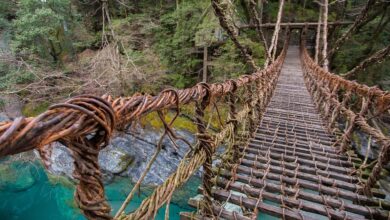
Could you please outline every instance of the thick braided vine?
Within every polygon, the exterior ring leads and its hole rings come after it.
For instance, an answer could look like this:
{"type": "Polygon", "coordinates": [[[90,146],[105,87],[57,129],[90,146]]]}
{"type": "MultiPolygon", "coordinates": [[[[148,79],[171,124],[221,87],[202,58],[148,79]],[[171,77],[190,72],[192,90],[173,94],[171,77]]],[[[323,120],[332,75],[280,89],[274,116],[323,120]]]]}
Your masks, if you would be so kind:
{"type": "Polygon", "coordinates": [[[376,140],[381,147],[378,160],[364,185],[364,190],[367,195],[371,195],[371,189],[380,178],[380,174],[384,166],[389,162],[390,136],[382,131],[382,129],[374,125],[373,119],[380,120],[380,116],[389,115],[390,103],[390,93],[383,91],[376,87],[370,87],[348,80],[324,70],[313,61],[305,47],[303,40],[301,46],[301,58],[305,81],[315,103],[328,123],[328,129],[333,132],[338,138],[335,146],[339,148],[340,152],[346,152],[351,144],[351,136],[357,129],[376,140]],[[345,129],[340,129],[340,123],[346,123],[345,129]],[[373,116],[368,113],[373,113],[373,116]]]}

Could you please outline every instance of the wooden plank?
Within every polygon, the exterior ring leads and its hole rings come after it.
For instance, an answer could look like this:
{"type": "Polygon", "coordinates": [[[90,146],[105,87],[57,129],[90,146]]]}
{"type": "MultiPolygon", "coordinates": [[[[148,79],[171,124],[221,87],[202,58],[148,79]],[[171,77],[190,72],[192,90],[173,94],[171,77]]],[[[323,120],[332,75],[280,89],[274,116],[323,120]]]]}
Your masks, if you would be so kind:
{"type": "Polygon", "coordinates": [[[257,208],[259,211],[267,214],[285,219],[298,220],[315,220],[315,219],[309,216],[307,216],[295,210],[285,209],[287,208],[278,207],[266,204],[263,202],[257,202],[257,200],[250,198],[243,198],[245,197],[235,195],[228,192],[227,191],[218,189],[219,190],[214,190],[213,194],[215,199],[217,199],[221,201],[228,201],[234,204],[241,205],[247,208],[253,209],[257,208]]]}
{"type": "MultiPolygon", "coordinates": [[[[327,215],[326,210],[323,210],[324,207],[317,207],[311,211],[312,206],[319,206],[316,204],[326,204],[331,207],[335,209],[340,209],[363,216],[369,218],[373,217],[374,219],[383,220],[388,220],[389,212],[381,210],[377,208],[372,208],[365,206],[356,205],[351,203],[347,203],[342,200],[329,197],[324,197],[320,195],[316,195],[302,191],[298,191],[292,188],[286,188],[285,194],[295,199],[290,199],[285,197],[281,197],[275,194],[264,191],[262,193],[260,189],[251,188],[252,187],[237,183],[229,183],[229,185],[227,180],[219,178],[217,181],[217,185],[225,189],[227,185],[228,185],[228,189],[238,191],[242,193],[248,194],[253,197],[259,198],[261,192],[263,197],[263,198],[271,200],[282,204],[282,200],[283,198],[283,203],[296,208],[299,207],[302,200],[296,200],[301,199],[312,202],[313,203],[308,204],[303,201],[302,203],[304,204],[303,210],[320,214],[327,215]]],[[[332,210],[334,212],[331,212],[332,218],[339,218],[344,219],[344,215],[343,212],[336,212],[332,210]]],[[[276,187],[272,185],[273,191],[280,190],[276,187]]],[[[356,219],[353,216],[352,219],[356,219]]]]}
{"type": "MultiPolygon", "coordinates": [[[[309,160],[297,157],[298,156],[292,156],[286,155],[283,153],[278,153],[274,152],[271,150],[269,154],[269,157],[273,159],[283,161],[289,163],[295,163],[306,166],[310,167],[314,167],[316,169],[320,169],[326,171],[330,171],[340,173],[338,174],[348,175],[354,171],[354,169],[347,168],[343,167],[333,166],[335,165],[328,164],[321,162],[309,160]]],[[[256,155],[260,155],[265,156],[269,152],[258,149],[251,148],[250,145],[246,150],[246,151],[256,155]]],[[[240,147],[241,150],[243,150],[243,147],[240,147]]]]}
{"type": "Polygon", "coordinates": [[[317,137],[307,134],[298,133],[283,131],[279,129],[271,129],[267,130],[261,129],[257,131],[256,134],[263,135],[274,135],[278,137],[286,137],[290,139],[291,138],[295,138],[299,140],[306,141],[310,141],[323,144],[330,146],[334,143],[334,140],[324,137],[317,137]]]}
{"type": "MultiPolygon", "coordinates": [[[[301,187],[312,190],[317,191],[322,194],[329,196],[333,196],[349,200],[356,202],[357,204],[368,205],[368,206],[372,205],[377,206],[382,205],[382,207],[386,206],[386,207],[390,208],[390,204],[386,201],[374,197],[370,198],[365,196],[354,193],[336,188],[318,185],[319,184],[307,183],[302,183],[305,185],[298,185],[301,187]]],[[[273,184],[279,187],[278,191],[279,193],[282,185],[278,184],[272,183],[266,180],[258,179],[242,174],[237,173],[235,176],[236,181],[238,180],[242,182],[247,183],[256,187],[261,188],[268,184],[273,184]]],[[[223,177],[230,178],[232,173],[224,171],[219,174],[223,177]]],[[[292,182],[285,178],[282,182],[289,182],[290,185],[294,185],[298,183],[292,182]]]]}
{"type": "MultiPolygon", "coordinates": [[[[287,23],[280,23],[280,26],[283,27],[289,27],[292,29],[300,29],[305,27],[309,28],[316,29],[318,25],[318,22],[296,22],[294,23],[291,22],[287,23]]],[[[354,23],[350,21],[337,21],[335,22],[328,22],[327,26],[328,25],[349,25],[354,23]]],[[[260,27],[265,28],[275,28],[275,23],[263,23],[265,24],[260,24],[260,27]]],[[[257,27],[253,24],[248,24],[250,25],[241,25],[237,28],[243,29],[248,28],[255,28],[257,27]]]]}
{"type": "Polygon", "coordinates": [[[267,118],[263,117],[260,127],[264,127],[267,126],[273,128],[285,128],[286,130],[288,129],[292,131],[300,132],[305,133],[321,135],[325,135],[329,137],[332,137],[328,135],[327,134],[325,128],[321,128],[319,129],[315,128],[307,129],[308,128],[304,125],[293,122],[283,121],[284,122],[276,121],[272,121],[272,118],[267,118]]]}
{"type": "MultiPolygon", "coordinates": [[[[286,163],[282,164],[281,160],[276,160],[271,158],[270,164],[276,166],[281,167],[285,169],[293,170],[298,169],[299,172],[303,172],[306,173],[319,175],[351,183],[358,183],[359,181],[357,177],[355,176],[343,175],[339,173],[328,171],[321,170],[317,170],[313,167],[303,166],[299,166],[297,169],[297,164],[295,163],[286,163]]],[[[268,159],[264,156],[258,155],[256,158],[256,155],[250,154],[246,154],[245,153],[244,158],[253,161],[257,161],[261,163],[268,163],[268,159]]]]}
{"type": "MultiPolygon", "coordinates": [[[[345,155],[341,154],[334,153],[322,150],[320,150],[317,148],[311,148],[310,146],[305,148],[296,146],[292,146],[275,143],[269,143],[252,139],[250,144],[259,144],[268,147],[278,148],[283,150],[287,149],[298,152],[315,154],[318,155],[326,157],[332,157],[339,160],[343,160],[348,161],[349,157],[345,155]]],[[[351,161],[355,163],[360,163],[362,162],[360,158],[352,157],[350,157],[351,161]]]]}
{"type": "MultiPolygon", "coordinates": [[[[251,220],[251,219],[245,216],[243,216],[237,213],[228,211],[217,205],[213,204],[213,212],[215,216],[216,217],[223,218],[239,220],[251,220]]],[[[191,207],[198,208],[199,206],[200,205],[198,200],[195,200],[191,198],[190,199],[188,202],[188,203],[191,207]]],[[[200,219],[208,219],[213,220],[213,218],[209,218],[203,217],[200,219]]],[[[191,220],[190,218],[189,220],[191,220]]]]}
{"type": "Polygon", "coordinates": [[[267,150],[271,149],[272,153],[273,152],[281,153],[286,155],[293,156],[297,156],[301,158],[314,161],[318,161],[324,163],[330,164],[335,166],[346,167],[353,167],[353,163],[346,160],[334,159],[329,154],[327,157],[316,154],[314,154],[309,151],[310,152],[305,152],[297,151],[293,148],[295,147],[285,146],[282,150],[280,147],[274,146],[265,146],[261,144],[253,143],[253,142],[248,145],[252,148],[269,151],[267,150]]]}
{"type": "MultiPolygon", "coordinates": [[[[248,175],[253,175],[254,169],[259,178],[263,178],[266,173],[260,169],[266,170],[270,169],[269,173],[267,174],[267,178],[273,180],[279,181],[286,177],[291,179],[289,183],[297,184],[295,179],[299,179],[299,181],[310,181],[321,185],[343,189],[350,191],[357,194],[363,194],[363,192],[359,192],[362,188],[361,186],[321,176],[318,176],[305,173],[299,172],[295,175],[295,171],[287,170],[279,167],[274,167],[274,169],[271,169],[271,165],[268,169],[268,165],[265,166],[258,163],[256,165],[251,161],[246,162],[243,158],[239,167],[241,172],[248,175]],[[265,167],[263,168],[259,167],[265,167]]],[[[386,195],[381,191],[374,188],[379,188],[378,183],[372,190],[373,195],[379,198],[385,199],[386,195]]]]}
{"type": "MultiPolygon", "coordinates": [[[[294,177],[304,180],[310,181],[316,183],[320,183],[341,188],[347,190],[355,192],[357,189],[361,189],[363,187],[358,187],[358,185],[351,183],[330,178],[323,176],[315,175],[302,172],[297,172],[297,174],[295,170],[282,169],[284,168],[264,164],[256,162],[254,163],[251,161],[243,159],[240,164],[250,168],[255,168],[264,170],[269,169],[272,175],[267,177],[271,178],[274,180],[280,180],[280,175],[293,178],[294,177]]],[[[258,174],[261,179],[264,175],[264,172],[259,170],[258,174]]],[[[251,174],[243,171],[241,171],[247,174],[251,174]]]]}

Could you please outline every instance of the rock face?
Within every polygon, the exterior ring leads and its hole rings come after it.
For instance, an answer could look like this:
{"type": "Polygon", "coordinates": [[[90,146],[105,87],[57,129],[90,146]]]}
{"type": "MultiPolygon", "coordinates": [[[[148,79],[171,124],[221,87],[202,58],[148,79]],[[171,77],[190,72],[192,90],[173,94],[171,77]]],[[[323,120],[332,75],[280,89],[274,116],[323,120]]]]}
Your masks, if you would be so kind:
{"type": "MultiPolygon", "coordinates": [[[[149,185],[161,184],[172,172],[176,170],[177,166],[189,148],[183,141],[178,141],[176,145],[180,146],[176,152],[173,145],[167,137],[162,142],[162,148],[163,148],[153,164],[150,171],[146,176],[143,183],[149,185]]],[[[133,181],[136,181],[142,174],[155,151],[157,146],[155,145],[149,144],[144,141],[140,140],[133,136],[126,135],[130,140],[132,144],[127,149],[129,153],[135,157],[134,165],[129,167],[123,174],[123,175],[131,177],[133,181]]],[[[150,143],[157,143],[161,134],[155,131],[143,131],[138,135],[150,143]]],[[[184,131],[177,131],[177,134],[187,139],[190,143],[194,143],[195,140],[193,135],[184,131]]]]}
{"type": "MultiPolygon", "coordinates": [[[[114,174],[131,178],[135,182],[141,176],[157,147],[156,145],[161,135],[159,131],[148,129],[137,129],[136,134],[117,133],[108,146],[99,153],[99,164],[106,182],[111,180],[114,174]]],[[[189,148],[183,141],[176,141],[179,147],[177,151],[174,149],[173,145],[167,137],[162,142],[162,150],[152,166],[150,171],[143,181],[144,185],[157,185],[162,183],[171,173],[175,171],[177,166],[189,148]]],[[[65,175],[71,178],[74,168],[73,159],[69,150],[64,146],[56,142],[53,146],[49,170],[53,175],[65,175]]],[[[179,136],[183,137],[191,143],[195,143],[195,138],[191,133],[184,131],[176,131],[179,136]]]]}
{"type": "Polygon", "coordinates": [[[50,159],[50,161],[49,172],[55,175],[64,175],[73,178],[72,175],[74,168],[74,162],[73,158],[72,158],[69,150],[63,145],[57,142],[52,144],[52,153],[50,159]]]}

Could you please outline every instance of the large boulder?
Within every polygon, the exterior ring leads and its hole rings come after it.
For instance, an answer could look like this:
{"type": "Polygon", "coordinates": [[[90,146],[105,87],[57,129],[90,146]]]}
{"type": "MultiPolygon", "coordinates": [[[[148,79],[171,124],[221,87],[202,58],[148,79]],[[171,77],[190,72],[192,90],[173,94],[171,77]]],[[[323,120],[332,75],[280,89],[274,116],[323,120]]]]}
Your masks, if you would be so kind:
{"type": "Polygon", "coordinates": [[[50,158],[50,161],[48,169],[51,174],[58,175],[64,175],[73,178],[72,176],[74,169],[74,159],[73,159],[69,150],[67,147],[57,142],[56,142],[52,144],[52,150],[50,158]]]}
{"type": "Polygon", "coordinates": [[[120,148],[116,147],[116,143],[121,144],[122,144],[127,141],[125,140],[121,142],[122,138],[114,138],[111,144],[102,150],[99,154],[99,164],[101,169],[105,172],[111,173],[114,174],[119,174],[125,170],[134,160],[133,156],[129,154],[120,148]]]}
{"type": "MultiPolygon", "coordinates": [[[[157,144],[161,136],[162,132],[154,130],[140,130],[137,135],[123,135],[132,142],[130,145],[126,145],[127,152],[135,158],[134,163],[125,171],[124,175],[130,177],[133,181],[137,181],[146,168],[148,163],[151,159],[157,148],[157,144]]],[[[167,136],[162,140],[162,149],[150,169],[143,182],[143,184],[150,185],[158,185],[163,183],[176,169],[181,160],[189,149],[189,146],[179,139],[176,143],[179,149],[175,149],[174,146],[167,136]]],[[[185,131],[176,131],[177,135],[184,138],[192,144],[196,141],[194,137],[191,133],[185,131]]]]}
{"type": "MultiPolygon", "coordinates": [[[[156,146],[163,132],[151,129],[137,129],[134,133],[130,134],[122,133],[116,133],[107,147],[100,151],[99,156],[99,164],[102,171],[105,181],[111,180],[114,175],[119,175],[128,177],[135,182],[142,174],[157,148],[156,146]]],[[[147,185],[157,185],[163,183],[166,178],[175,171],[181,160],[189,149],[189,146],[179,139],[176,143],[178,147],[177,151],[167,136],[162,142],[162,150],[152,166],[150,171],[146,176],[143,183],[147,185]]],[[[64,175],[72,178],[72,174],[74,169],[73,159],[70,152],[66,147],[59,143],[54,143],[51,157],[49,169],[50,173],[57,175],[64,175]]],[[[193,144],[195,140],[194,136],[190,133],[185,131],[176,131],[177,135],[181,136],[193,144]]]]}

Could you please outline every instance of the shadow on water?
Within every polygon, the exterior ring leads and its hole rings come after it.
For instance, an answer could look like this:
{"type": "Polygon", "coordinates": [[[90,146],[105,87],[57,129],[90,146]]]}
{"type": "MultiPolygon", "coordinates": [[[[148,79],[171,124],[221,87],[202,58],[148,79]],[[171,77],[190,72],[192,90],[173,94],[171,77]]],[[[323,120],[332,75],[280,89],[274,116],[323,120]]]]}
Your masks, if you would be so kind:
{"type": "MultiPolygon", "coordinates": [[[[42,165],[38,162],[32,163],[13,162],[0,164],[0,219],[9,220],[24,219],[35,220],[50,220],[54,219],[59,220],[78,220],[85,219],[77,208],[73,199],[74,186],[68,179],[61,177],[54,177],[47,175],[42,165]]],[[[196,195],[196,190],[200,183],[199,178],[193,177],[189,182],[175,193],[170,206],[170,219],[175,220],[179,220],[179,212],[193,210],[187,204],[188,199],[196,195]]],[[[132,186],[128,178],[118,177],[111,183],[106,186],[106,195],[114,211],[118,209],[129,192],[132,186]]],[[[142,188],[141,196],[136,196],[128,207],[127,211],[135,210],[141,203],[144,198],[152,192],[153,188],[142,188]]],[[[164,219],[165,213],[165,206],[159,210],[158,216],[155,219],[164,219]]]]}

